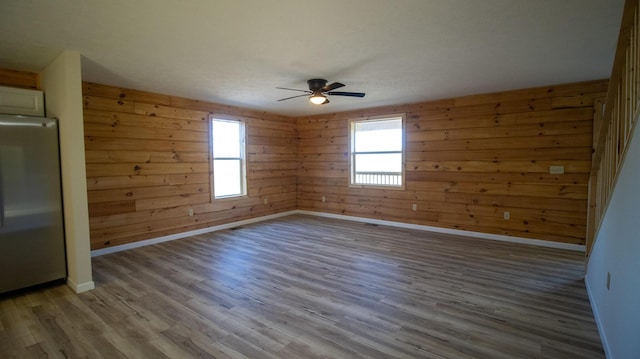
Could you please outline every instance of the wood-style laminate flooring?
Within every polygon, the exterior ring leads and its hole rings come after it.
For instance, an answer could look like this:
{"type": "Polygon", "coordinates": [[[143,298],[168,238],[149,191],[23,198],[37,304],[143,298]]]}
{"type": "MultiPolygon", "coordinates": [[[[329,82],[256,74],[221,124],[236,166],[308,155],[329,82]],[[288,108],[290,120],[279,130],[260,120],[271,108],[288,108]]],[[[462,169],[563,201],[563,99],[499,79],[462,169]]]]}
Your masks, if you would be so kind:
{"type": "Polygon", "coordinates": [[[584,257],[581,253],[315,217],[296,215],[274,220],[93,258],[94,290],[77,295],[64,285],[0,299],[0,357],[5,358],[445,358],[601,358],[605,357],[583,282],[584,257]]]}

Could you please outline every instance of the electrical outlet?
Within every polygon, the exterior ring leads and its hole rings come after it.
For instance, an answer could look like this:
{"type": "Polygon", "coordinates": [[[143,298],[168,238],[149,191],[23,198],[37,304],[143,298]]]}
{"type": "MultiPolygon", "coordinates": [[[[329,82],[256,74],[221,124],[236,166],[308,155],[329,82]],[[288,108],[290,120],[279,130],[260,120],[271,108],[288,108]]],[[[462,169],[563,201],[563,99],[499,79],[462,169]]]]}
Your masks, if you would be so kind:
{"type": "Polygon", "coordinates": [[[412,206],[412,211],[417,211],[417,204],[414,203],[412,206]]]}
{"type": "Polygon", "coordinates": [[[510,220],[510,212],[506,211],[503,214],[503,218],[506,220],[510,220]]]}
{"type": "Polygon", "coordinates": [[[607,272],[607,276],[606,285],[607,290],[610,290],[611,275],[610,272],[607,272]]]}
{"type": "Polygon", "coordinates": [[[266,206],[268,203],[268,198],[264,198],[263,201],[263,202],[266,206]]]}
{"type": "Polygon", "coordinates": [[[323,203],[326,202],[326,197],[324,196],[322,196],[322,201],[323,203]]]}
{"type": "Polygon", "coordinates": [[[191,208],[189,208],[188,212],[188,216],[193,216],[194,214],[194,210],[191,208]]]}

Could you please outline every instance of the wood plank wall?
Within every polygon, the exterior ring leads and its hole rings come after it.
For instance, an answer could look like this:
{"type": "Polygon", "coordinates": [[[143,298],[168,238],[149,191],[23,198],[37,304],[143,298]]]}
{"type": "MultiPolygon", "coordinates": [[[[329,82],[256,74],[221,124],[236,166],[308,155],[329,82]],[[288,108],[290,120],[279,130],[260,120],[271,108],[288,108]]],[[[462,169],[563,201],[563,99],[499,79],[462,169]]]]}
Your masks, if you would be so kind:
{"type": "Polygon", "coordinates": [[[299,140],[298,155],[301,165],[298,175],[298,209],[505,235],[579,244],[585,244],[588,185],[591,162],[594,99],[604,98],[607,88],[607,80],[538,88],[464,97],[431,102],[300,118],[297,122],[299,140]],[[381,190],[353,188],[348,186],[348,119],[406,112],[406,190],[381,190]],[[565,175],[551,175],[548,168],[552,165],[564,165],[565,175]],[[510,220],[504,220],[504,211],[510,212],[510,220]],[[413,203],[417,204],[417,211],[412,211],[413,203]]]}
{"type": "MultiPolygon", "coordinates": [[[[594,103],[601,103],[607,89],[607,80],[447,99],[419,104],[402,105],[294,119],[240,108],[84,82],[84,109],[92,250],[294,209],[307,210],[570,243],[584,244],[591,154],[594,103]],[[406,187],[404,191],[349,188],[348,183],[348,120],[401,112],[407,113],[407,148],[406,187]],[[249,195],[242,199],[210,202],[207,118],[209,112],[244,117],[248,122],[248,169],[249,195]],[[565,175],[548,175],[549,165],[565,165],[565,175]],[[503,220],[504,211],[510,211],[511,220],[503,220]],[[194,208],[195,216],[188,217],[188,208],[194,208]],[[414,202],[419,210],[410,210],[414,202]]],[[[38,88],[38,74],[0,69],[0,84],[26,88],[38,88]]]]}
{"type": "Polygon", "coordinates": [[[85,140],[91,237],[91,248],[95,249],[163,236],[296,209],[296,180],[298,164],[296,156],[297,136],[295,119],[254,111],[153,93],[118,88],[92,83],[83,83],[85,140]],[[247,172],[248,196],[235,199],[211,200],[208,119],[210,113],[226,115],[245,119],[247,128],[247,172]],[[189,209],[193,209],[195,216],[188,216],[189,209]]]}
{"type": "Polygon", "coordinates": [[[20,88],[33,89],[39,89],[39,75],[36,73],[27,72],[4,69],[0,68],[0,86],[16,87],[20,88]]]}

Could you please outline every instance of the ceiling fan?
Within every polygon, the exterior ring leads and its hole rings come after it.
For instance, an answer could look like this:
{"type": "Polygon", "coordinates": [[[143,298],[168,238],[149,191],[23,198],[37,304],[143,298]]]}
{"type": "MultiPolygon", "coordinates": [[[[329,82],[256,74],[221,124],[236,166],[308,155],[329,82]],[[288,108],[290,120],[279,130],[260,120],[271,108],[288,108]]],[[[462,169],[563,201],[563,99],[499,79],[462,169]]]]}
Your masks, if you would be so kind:
{"type": "Polygon", "coordinates": [[[345,86],[344,84],[337,82],[332,83],[327,85],[327,80],[323,79],[311,79],[307,81],[310,90],[304,90],[280,87],[276,87],[277,89],[281,89],[302,92],[306,93],[304,94],[280,99],[277,101],[282,101],[305,96],[309,96],[309,101],[314,104],[319,105],[330,103],[327,96],[338,96],[359,97],[361,98],[365,96],[365,93],[357,92],[348,92],[334,91],[334,90],[345,86]]]}

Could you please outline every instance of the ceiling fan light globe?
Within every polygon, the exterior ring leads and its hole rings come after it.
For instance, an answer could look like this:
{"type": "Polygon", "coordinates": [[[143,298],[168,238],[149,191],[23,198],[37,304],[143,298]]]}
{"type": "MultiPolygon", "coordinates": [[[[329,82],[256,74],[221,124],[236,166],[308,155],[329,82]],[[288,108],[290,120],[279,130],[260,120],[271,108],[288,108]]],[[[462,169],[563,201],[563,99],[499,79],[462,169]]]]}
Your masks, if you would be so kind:
{"type": "Polygon", "coordinates": [[[320,105],[326,102],[327,100],[327,98],[323,95],[319,94],[315,94],[309,97],[309,101],[313,104],[318,105],[320,105]]]}

